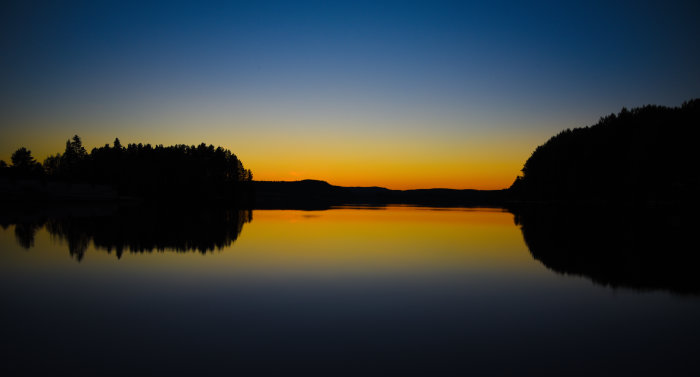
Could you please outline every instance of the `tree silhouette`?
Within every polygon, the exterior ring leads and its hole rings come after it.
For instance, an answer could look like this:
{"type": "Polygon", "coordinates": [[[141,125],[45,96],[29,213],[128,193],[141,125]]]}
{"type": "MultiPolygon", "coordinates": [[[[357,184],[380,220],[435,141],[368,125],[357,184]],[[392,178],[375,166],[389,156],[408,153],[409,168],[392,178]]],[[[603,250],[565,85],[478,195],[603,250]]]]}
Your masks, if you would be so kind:
{"type": "Polygon", "coordinates": [[[12,163],[12,167],[18,176],[26,177],[33,176],[40,174],[41,170],[41,165],[37,162],[36,162],[31,154],[31,151],[23,147],[21,147],[12,154],[11,159],[12,163]]]}
{"type": "Polygon", "coordinates": [[[81,139],[78,135],[74,135],[72,140],[67,140],[66,145],[66,149],[63,155],[69,158],[82,159],[86,157],[87,153],[84,147],[83,147],[81,139]]]}
{"type": "Polygon", "coordinates": [[[36,163],[34,159],[31,155],[31,151],[27,150],[25,147],[21,147],[14,152],[11,157],[12,164],[16,168],[28,168],[34,166],[36,163]]]}
{"type": "Polygon", "coordinates": [[[59,172],[62,178],[71,181],[78,181],[85,180],[85,176],[87,175],[85,163],[88,156],[80,138],[78,135],[74,135],[73,138],[66,141],[66,146],[63,155],[60,156],[60,165],[59,172]]]}

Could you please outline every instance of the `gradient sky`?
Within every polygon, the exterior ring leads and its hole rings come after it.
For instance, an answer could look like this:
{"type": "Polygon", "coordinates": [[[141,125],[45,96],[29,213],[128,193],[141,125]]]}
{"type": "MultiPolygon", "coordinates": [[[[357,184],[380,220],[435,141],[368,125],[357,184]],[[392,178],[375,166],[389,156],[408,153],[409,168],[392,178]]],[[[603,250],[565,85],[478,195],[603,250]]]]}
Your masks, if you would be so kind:
{"type": "Polygon", "coordinates": [[[20,146],[28,147],[39,160],[64,149],[66,139],[77,133],[89,149],[119,139],[124,143],[179,144],[212,144],[228,147],[262,180],[322,179],[338,185],[383,186],[396,189],[438,187],[494,189],[509,186],[534,148],[562,129],[594,124],[603,115],[648,103],[673,106],[700,95],[700,1],[619,2],[486,2],[476,5],[465,2],[295,1],[195,2],[21,1],[0,4],[0,158],[9,161],[10,154],[20,146]]]}

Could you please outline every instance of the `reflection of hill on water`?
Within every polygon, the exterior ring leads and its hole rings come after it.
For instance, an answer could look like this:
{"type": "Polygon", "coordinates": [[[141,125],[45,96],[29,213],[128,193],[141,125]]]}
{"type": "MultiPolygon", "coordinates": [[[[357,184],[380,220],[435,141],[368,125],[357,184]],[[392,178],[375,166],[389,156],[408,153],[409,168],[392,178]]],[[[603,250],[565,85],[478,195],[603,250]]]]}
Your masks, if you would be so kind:
{"type": "Polygon", "coordinates": [[[610,208],[589,208],[535,207],[515,210],[516,221],[520,226],[525,241],[533,257],[543,263],[546,267],[559,273],[586,276],[601,285],[646,290],[660,289],[685,294],[700,294],[700,276],[697,272],[700,255],[697,251],[697,241],[695,237],[698,221],[690,211],[650,209],[642,208],[621,210],[610,208]]]}
{"type": "Polygon", "coordinates": [[[170,250],[180,252],[196,251],[202,254],[230,246],[240,234],[244,223],[252,221],[252,210],[243,210],[203,207],[198,208],[166,206],[124,206],[98,209],[90,208],[83,211],[65,210],[37,211],[29,215],[16,216],[14,220],[3,219],[3,225],[14,222],[17,241],[22,247],[29,248],[33,246],[35,232],[45,226],[49,233],[67,244],[71,254],[81,261],[91,241],[97,249],[102,249],[110,253],[114,250],[118,258],[126,251],[138,253],[170,250]]]}

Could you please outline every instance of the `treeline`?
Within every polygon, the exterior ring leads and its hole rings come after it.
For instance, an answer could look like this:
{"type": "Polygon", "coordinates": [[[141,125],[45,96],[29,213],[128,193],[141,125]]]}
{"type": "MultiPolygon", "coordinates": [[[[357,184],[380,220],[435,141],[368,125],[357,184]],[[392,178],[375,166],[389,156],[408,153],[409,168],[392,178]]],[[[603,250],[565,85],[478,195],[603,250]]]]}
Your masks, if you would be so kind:
{"type": "Polygon", "coordinates": [[[536,149],[524,165],[521,177],[517,178],[509,191],[518,199],[541,201],[588,201],[592,200],[636,202],[696,200],[695,196],[700,190],[700,176],[697,172],[699,162],[695,132],[700,125],[700,100],[696,99],[685,103],[680,107],[647,106],[630,110],[623,108],[621,112],[604,117],[595,125],[561,132],[536,149]]]}
{"type": "Polygon", "coordinates": [[[0,175],[17,179],[39,179],[43,181],[58,181],[74,183],[86,183],[98,185],[108,185],[116,189],[120,195],[152,198],[175,195],[202,196],[209,198],[231,196],[241,182],[252,181],[252,172],[245,168],[237,156],[226,149],[203,143],[197,146],[178,145],[170,146],[143,144],[129,144],[124,148],[117,137],[112,146],[107,144],[99,148],[94,148],[88,153],[82,144],[80,137],[76,135],[72,139],[67,140],[64,152],[49,156],[41,163],[36,161],[29,150],[23,147],[16,150],[11,156],[11,166],[0,160],[0,175]]]}

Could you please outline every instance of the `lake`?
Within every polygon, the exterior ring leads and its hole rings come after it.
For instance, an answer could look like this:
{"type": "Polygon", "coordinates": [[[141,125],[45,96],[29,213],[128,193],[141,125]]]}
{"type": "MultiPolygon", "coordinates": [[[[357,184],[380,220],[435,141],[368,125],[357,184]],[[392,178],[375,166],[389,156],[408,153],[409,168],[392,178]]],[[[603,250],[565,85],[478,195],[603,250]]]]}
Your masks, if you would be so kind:
{"type": "Polygon", "coordinates": [[[18,210],[2,217],[0,233],[0,297],[2,301],[2,374],[149,375],[202,375],[283,373],[373,375],[409,374],[424,375],[697,375],[700,371],[700,300],[695,247],[686,246],[698,221],[687,214],[600,209],[581,211],[532,209],[513,211],[489,208],[351,207],[316,211],[103,207],[18,210]]]}

